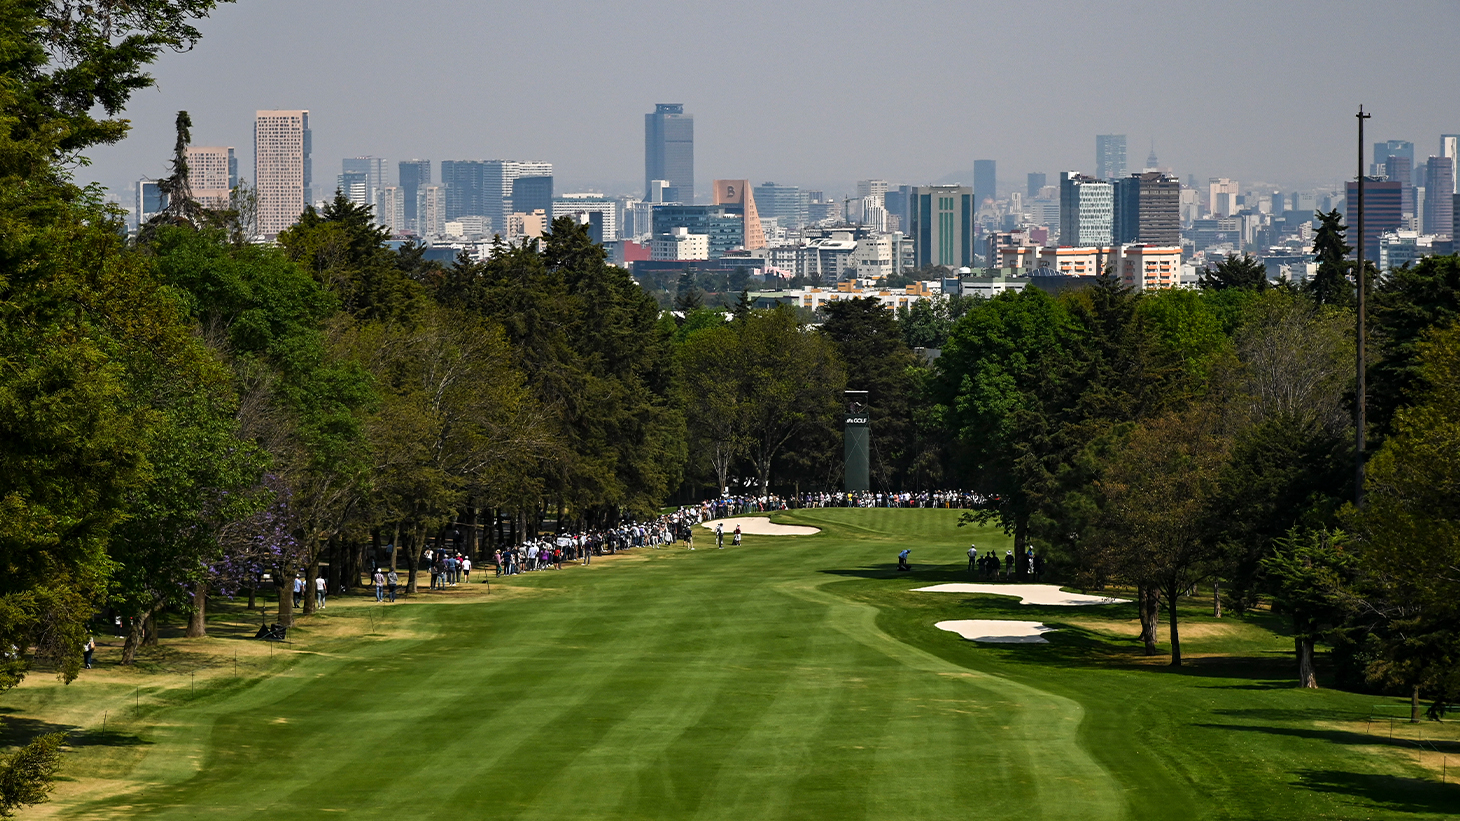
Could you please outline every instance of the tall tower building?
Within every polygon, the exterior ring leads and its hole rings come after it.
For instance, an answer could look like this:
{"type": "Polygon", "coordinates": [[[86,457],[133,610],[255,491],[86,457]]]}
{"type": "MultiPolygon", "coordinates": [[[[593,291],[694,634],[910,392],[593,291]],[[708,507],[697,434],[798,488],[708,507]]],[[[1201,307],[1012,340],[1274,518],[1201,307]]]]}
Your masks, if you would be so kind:
{"type": "Polygon", "coordinates": [[[986,200],[997,199],[996,184],[996,160],[974,160],[974,177],[973,186],[975,211],[982,207],[986,200]]]}
{"type": "MultiPolygon", "coordinates": [[[[1431,156],[1427,163],[1426,186],[1426,196],[1424,206],[1423,229],[1425,233],[1436,234],[1447,234],[1452,231],[1453,215],[1453,196],[1455,189],[1455,161],[1448,157],[1431,156]]],[[[1368,188],[1366,185],[1366,200],[1368,188]]]]}
{"type": "Polygon", "coordinates": [[[376,205],[378,197],[378,191],[386,185],[388,181],[385,159],[371,156],[354,157],[342,159],[342,173],[359,173],[365,175],[365,197],[364,204],[376,205]]]}
{"type": "MultiPolygon", "coordinates": [[[[552,177],[554,172],[552,163],[538,161],[492,160],[484,163],[482,175],[482,210],[474,212],[488,217],[492,222],[492,229],[504,233],[508,217],[511,213],[524,210],[513,203],[514,184],[517,179],[527,177],[552,177]]],[[[552,208],[550,196],[546,212],[551,215],[552,208]]]]}
{"type": "Polygon", "coordinates": [[[1046,174],[1037,172],[1032,172],[1027,174],[1027,184],[1026,191],[1028,197],[1033,198],[1039,195],[1039,191],[1047,185],[1047,178],[1046,174]]]}
{"type": "Polygon", "coordinates": [[[1156,246],[1180,246],[1180,182],[1176,177],[1159,172],[1149,171],[1122,178],[1115,183],[1115,202],[1114,235],[1115,245],[1137,243],[1156,246]]]}
{"type": "Polygon", "coordinates": [[[758,213],[755,199],[748,180],[714,180],[713,204],[730,206],[729,213],[740,213],[744,221],[743,236],[743,247],[747,249],[760,249],[766,246],[763,229],[758,213]]]}
{"type": "Polygon", "coordinates": [[[550,175],[531,175],[519,176],[512,180],[510,192],[510,209],[504,206],[504,212],[530,214],[536,210],[542,210],[546,214],[551,214],[553,209],[554,189],[554,177],[550,175]]]}
{"type": "MultiPolygon", "coordinates": [[[[1460,135],[1454,134],[1441,135],[1441,144],[1439,156],[1447,158],[1451,161],[1451,165],[1452,169],[1460,169],[1460,135]]],[[[1460,189],[1455,189],[1452,193],[1460,192],[1460,189]]]]}
{"type": "Polygon", "coordinates": [[[445,219],[453,220],[461,216],[481,216],[487,214],[485,191],[488,172],[486,160],[442,160],[441,165],[441,184],[445,186],[445,219]]]}
{"type": "Polygon", "coordinates": [[[1096,144],[1095,177],[1099,180],[1111,180],[1126,176],[1127,160],[1127,137],[1123,134],[1096,135],[1096,144]]]}
{"type": "Polygon", "coordinates": [[[1238,209],[1237,200],[1241,187],[1237,181],[1226,178],[1210,178],[1208,186],[1209,195],[1208,212],[1217,217],[1225,217],[1235,215],[1238,209]]]}
{"type": "Polygon", "coordinates": [[[439,184],[424,184],[417,187],[417,232],[423,236],[441,235],[445,233],[447,185],[439,184]]]}
{"type": "Polygon", "coordinates": [[[1416,212],[1415,191],[1414,192],[1412,157],[1402,154],[1390,154],[1383,162],[1384,175],[1387,180],[1401,183],[1402,189],[1402,212],[1408,216],[1414,216],[1416,212]]]}
{"type": "Polygon", "coordinates": [[[802,191],[796,186],[779,185],[773,182],[768,181],[753,189],[753,195],[759,212],[768,218],[775,218],[779,227],[791,230],[798,230],[808,222],[807,201],[802,195],[802,191]]]}
{"type": "Polygon", "coordinates": [[[1113,244],[1114,202],[1113,185],[1109,182],[1074,172],[1063,172],[1060,176],[1060,246],[1073,247],[1107,247],[1113,244]]]}
{"type": "Polygon", "coordinates": [[[910,232],[914,245],[914,265],[919,268],[936,265],[946,267],[956,272],[960,267],[972,267],[974,263],[974,192],[971,187],[951,185],[913,187],[909,202],[910,232]]]}
{"type": "MultiPolygon", "coordinates": [[[[1401,206],[1402,200],[1402,186],[1397,182],[1385,181],[1366,177],[1364,188],[1364,248],[1367,259],[1376,263],[1380,258],[1380,235],[1386,232],[1397,231],[1403,227],[1401,206]]],[[[1351,226],[1349,242],[1354,242],[1352,238],[1357,229],[1357,182],[1347,182],[1346,187],[1346,223],[1351,226]]]]}
{"type": "Polygon", "coordinates": [[[232,188],[236,183],[236,160],[233,147],[188,146],[186,152],[189,174],[189,185],[194,198],[203,207],[213,209],[224,209],[229,208],[232,188]]]}
{"type": "Polygon", "coordinates": [[[645,191],[649,191],[652,180],[667,180],[670,185],[665,194],[666,201],[690,204],[694,202],[694,152],[693,117],[684,113],[684,105],[677,103],[658,103],[654,112],[645,115],[645,191]]]}
{"type": "Polygon", "coordinates": [[[380,225],[389,229],[394,234],[398,234],[405,230],[406,226],[404,211],[404,204],[403,189],[398,186],[384,186],[379,191],[378,202],[376,210],[377,221],[380,225]]]}
{"type": "Polygon", "coordinates": [[[398,168],[403,210],[404,228],[414,229],[417,216],[416,207],[418,186],[432,183],[431,160],[413,159],[399,162],[398,168]]]}
{"type": "Polygon", "coordinates": [[[258,229],[263,236],[271,237],[293,225],[312,200],[311,130],[308,110],[260,110],[256,112],[255,133],[255,183],[258,199],[258,229]]]}

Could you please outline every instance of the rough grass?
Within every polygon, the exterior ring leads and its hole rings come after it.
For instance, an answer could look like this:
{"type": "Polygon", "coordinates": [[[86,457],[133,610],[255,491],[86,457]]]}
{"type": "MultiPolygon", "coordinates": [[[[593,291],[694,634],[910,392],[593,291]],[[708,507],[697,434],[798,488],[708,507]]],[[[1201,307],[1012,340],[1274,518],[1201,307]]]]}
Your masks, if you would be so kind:
{"type": "Polygon", "coordinates": [[[421,596],[393,606],[341,598],[291,633],[294,646],[271,647],[239,638],[256,628],[258,618],[220,607],[209,640],[169,639],[133,670],[115,666],[116,648],[103,648],[102,665],[66,688],[39,675],[3,699],[7,744],[56,728],[73,732],[57,800],[28,814],[66,818],[317,818],[330,811],[368,818],[798,819],[1445,818],[1460,808],[1460,785],[1439,783],[1439,770],[1460,760],[1455,734],[1419,739],[1408,724],[1386,737],[1398,701],[1293,686],[1289,643],[1272,615],[1215,620],[1200,600],[1183,612],[1189,665],[1176,672],[1142,657],[1131,604],[1074,608],[1025,606],[1005,597],[910,593],[915,586],[962,579],[968,541],[1002,554],[1008,541],[997,532],[956,528],[957,511],[821,510],[779,515],[778,521],[822,527],[823,534],[791,540],[749,536],[739,549],[659,550],[521,577],[421,596]],[[1048,645],[981,645],[933,628],[936,620],[1013,617],[1057,625],[1048,645]],[[909,545],[914,573],[893,573],[896,551],[909,545]]]}

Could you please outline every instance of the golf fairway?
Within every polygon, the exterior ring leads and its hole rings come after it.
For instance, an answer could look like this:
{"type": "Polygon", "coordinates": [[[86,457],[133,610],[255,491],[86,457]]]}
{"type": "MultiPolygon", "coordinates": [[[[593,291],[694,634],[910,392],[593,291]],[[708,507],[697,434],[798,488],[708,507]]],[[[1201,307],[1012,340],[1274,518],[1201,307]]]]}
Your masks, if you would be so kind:
{"type": "MultiPolygon", "coordinates": [[[[1440,762],[1372,730],[1377,696],[1294,689],[1280,618],[1205,618],[1195,603],[1186,626],[1191,665],[1178,673],[1140,659],[1130,604],[1071,607],[1020,605],[1018,598],[911,592],[914,587],[967,579],[964,552],[971,540],[1002,555],[1008,540],[993,530],[956,527],[958,510],[808,510],[775,516],[776,521],[824,528],[817,536],[749,536],[742,547],[718,550],[700,533],[694,553],[679,546],[494,581],[491,597],[482,584],[386,606],[364,597],[340,599],[292,632],[297,644],[269,662],[250,641],[252,673],[190,682],[179,656],[158,672],[87,673],[69,687],[39,674],[5,697],[8,718],[70,730],[73,744],[55,800],[20,817],[270,819],[317,818],[606,819],[946,819],[1441,818],[1460,811],[1460,785],[1440,783],[1440,762]],[[1057,628],[1046,645],[980,645],[934,627],[936,621],[967,618],[1032,619],[1057,628]],[[891,572],[902,547],[912,547],[913,573],[891,572]]],[[[214,673],[238,639],[206,639],[214,673]]]]}

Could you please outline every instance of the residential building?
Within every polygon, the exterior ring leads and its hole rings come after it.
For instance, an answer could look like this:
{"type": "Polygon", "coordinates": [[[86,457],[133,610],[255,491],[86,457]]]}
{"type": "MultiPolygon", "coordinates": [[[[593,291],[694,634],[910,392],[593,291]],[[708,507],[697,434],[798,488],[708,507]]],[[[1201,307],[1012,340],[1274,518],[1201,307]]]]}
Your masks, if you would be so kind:
{"type": "Polygon", "coordinates": [[[996,160],[975,160],[973,188],[974,198],[974,211],[984,208],[986,203],[997,199],[996,160]]]}
{"type": "MultiPolygon", "coordinates": [[[[1404,227],[1402,215],[1402,187],[1400,183],[1366,178],[1364,185],[1364,220],[1363,247],[1367,260],[1378,262],[1379,254],[1379,238],[1383,233],[1397,231],[1404,227]]],[[[1357,183],[1349,181],[1346,185],[1346,222],[1352,232],[1357,232],[1357,183]]]]}
{"type": "Polygon", "coordinates": [[[1118,244],[1140,243],[1156,246],[1179,246],[1181,225],[1180,212],[1180,182],[1176,177],[1156,171],[1131,174],[1118,180],[1115,185],[1114,241],[1118,244]]]}
{"type": "MultiPolygon", "coordinates": [[[[1424,206],[1423,231],[1430,234],[1442,234],[1449,235],[1452,230],[1453,216],[1453,195],[1455,188],[1455,160],[1449,157],[1432,156],[1428,158],[1426,180],[1426,197],[1424,206]]],[[[1366,185],[1366,201],[1369,189],[1366,185]]]]}
{"type": "Polygon", "coordinates": [[[369,175],[364,172],[357,172],[347,171],[338,175],[335,190],[356,205],[367,206],[372,204],[371,190],[369,186],[369,175]]]}
{"type": "Polygon", "coordinates": [[[874,279],[884,277],[898,272],[897,245],[895,234],[882,233],[857,240],[856,245],[847,261],[847,267],[855,272],[855,277],[874,279]]]}
{"type": "Polygon", "coordinates": [[[1099,180],[1112,180],[1126,176],[1127,165],[1127,138],[1125,134],[1096,135],[1095,178],[1099,180]]]}
{"type": "Polygon", "coordinates": [[[915,244],[916,268],[938,265],[954,269],[974,266],[973,248],[975,207],[973,202],[974,192],[971,187],[953,185],[916,186],[911,190],[909,231],[915,244]]]}
{"type": "Polygon", "coordinates": [[[255,163],[254,182],[257,196],[258,231],[266,237],[272,237],[296,223],[305,206],[312,203],[311,129],[308,110],[260,110],[256,112],[254,145],[255,163]]]}
{"type": "Polygon", "coordinates": [[[1432,234],[1422,235],[1415,231],[1405,230],[1383,233],[1378,240],[1379,250],[1377,262],[1379,271],[1388,271],[1416,262],[1425,257],[1435,255],[1438,250],[1434,245],[1439,238],[1432,234]]]}
{"type": "Polygon", "coordinates": [[[790,230],[798,230],[807,224],[807,202],[798,186],[779,185],[773,182],[766,182],[753,188],[753,194],[759,214],[764,218],[774,218],[779,225],[790,230]]]}
{"type": "Polygon", "coordinates": [[[404,189],[399,186],[384,186],[379,191],[378,202],[376,210],[377,222],[382,226],[389,229],[393,234],[399,234],[407,230],[404,189]]]}
{"type": "Polygon", "coordinates": [[[378,191],[388,183],[386,159],[372,156],[363,156],[342,159],[342,173],[357,173],[365,175],[365,199],[358,201],[363,204],[372,205],[376,204],[378,196],[378,191]]]}
{"type": "Polygon", "coordinates": [[[891,187],[889,182],[885,180],[862,180],[857,183],[857,198],[875,197],[880,200],[883,199],[891,187]]]}
{"type": "Polygon", "coordinates": [[[653,180],[665,180],[670,184],[665,192],[665,201],[694,203],[694,151],[693,116],[684,113],[684,105],[679,103],[658,103],[654,112],[645,115],[645,185],[646,197],[653,180]]]}
{"type": "Polygon", "coordinates": [[[422,184],[417,186],[416,209],[416,231],[423,236],[436,236],[445,234],[447,185],[439,184],[422,184]]]}
{"type": "Polygon", "coordinates": [[[1060,174],[1060,246],[1108,246],[1113,243],[1114,215],[1114,197],[1113,186],[1110,182],[1071,171],[1060,174]]]}
{"type": "Polygon", "coordinates": [[[186,150],[189,184],[193,198],[206,209],[226,209],[230,206],[232,189],[237,183],[237,162],[233,147],[213,146],[188,146],[186,150]]]}
{"type": "Polygon", "coordinates": [[[1237,201],[1240,187],[1237,181],[1224,178],[1209,178],[1208,193],[1207,213],[1215,217],[1229,217],[1235,215],[1239,209],[1237,201]]]}
{"type": "Polygon", "coordinates": [[[515,212],[508,217],[504,239],[510,243],[519,243],[526,239],[542,238],[548,229],[547,211],[543,209],[537,209],[531,212],[515,212]]]}
{"type": "Polygon", "coordinates": [[[766,243],[758,212],[757,205],[748,180],[715,180],[713,184],[713,204],[726,206],[731,213],[738,213],[743,217],[744,235],[742,247],[748,250],[764,248],[766,243]]]}
{"type": "Polygon", "coordinates": [[[1179,242],[1173,245],[1135,244],[1121,246],[1115,265],[1115,272],[1123,284],[1136,290],[1161,290],[1179,287],[1182,268],[1182,251],[1179,242]]]}
{"type": "Polygon", "coordinates": [[[405,223],[405,228],[414,230],[417,217],[416,207],[418,186],[432,183],[431,161],[426,159],[413,159],[399,162],[398,168],[405,223]]]}
{"type": "Polygon", "coordinates": [[[657,236],[652,240],[650,250],[650,261],[706,260],[710,259],[709,236],[701,234],[691,234],[687,228],[673,228],[670,233],[657,236]]]}

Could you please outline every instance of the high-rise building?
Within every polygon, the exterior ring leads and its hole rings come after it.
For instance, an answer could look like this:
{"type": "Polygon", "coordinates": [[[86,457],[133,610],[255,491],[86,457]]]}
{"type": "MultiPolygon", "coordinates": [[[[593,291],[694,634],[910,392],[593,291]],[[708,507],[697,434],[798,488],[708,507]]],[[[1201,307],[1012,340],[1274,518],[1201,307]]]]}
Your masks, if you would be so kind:
{"type": "Polygon", "coordinates": [[[342,159],[342,173],[361,173],[365,174],[366,194],[365,204],[375,204],[377,197],[377,192],[388,183],[385,159],[371,156],[354,157],[342,159]]]}
{"type": "Polygon", "coordinates": [[[1410,168],[1414,168],[1414,145],[1411,141],[1397,140],[1390,140],[1383,142],[1377,142],[1373,144],[1373,156],[1372,160],[1375,172],[1384,167],[1390,157],[1403,157],[1408,159],[1410,168]]]}
{"type": "Polygon", "coordinates": [[[1099,180],[1111,180],[1126,176],[1127,160],[1127,138],[1125,134],[1096,135],[1095,178],[1099,180]]]}
{"type": "Polygon", "coordinates": [[[764,248],[766,244],[763,230],[753,194],[748,180],[714,180],[713,205],[726,205],[731,213],[740,213],[744,222],[744,230],[743,248],[753,250],[764,248]]]}
{"type": "Polygon", "coordinates": [[[1060,246],[1073,247],[1106,247],[1113,244],[1114,214],[1114,197],[1113,186],[1110,182],[1071,171],[1060,174],[1060,246]]]}
{"type": "Polygon", "coordinates": [[[553,198],[549,215],[551,220],[556,220],[564,216],[573,217],[581,224],[590,225],[590,238],[600,244],[619,240],[617,219],[618,203],[597,194],[575,193],[553,198]]]}
{"type": "MultiPolygon", "coordinates": [[[[1441,135],[1439,156],[1447,158],[1451,160],[1452,169],[1460,169],[1460,135],[1454,134],[1445,134],[1441,135]]],[[[1460,189],[1457,189],[1451,193],[1460,193],[1460,189]]]]}
{"type": "Polygon", "coordinates": [[[236,160],[233,147],[187,146],[186,152],[189,174],[189,185],[194,199],[205,208],[216,209],[229,208],[232,188],[236,183],[236,160]]]}
{"type": "Polygon", "coordinates": [[[1423,225],[1423,232],[1431,234],[1447,234],[1452,230],[1453,216],[1453,195],[1455,191],[1455,161],[1448,157],[1430,156],[1427,163],[1426,190],[1423,225]]]}
{"type": "Polygon", "coordinates": [[[1033,198],[1039,195],[1040,189],[1044,188],[1047,183],[1047,174],[1039,172],[1032,172],[1027,174],[1027,186],[1026,190],[1028,197],[1033,198]]]}
{"type": "Polygon", "coordinates": [[[976,213],[973,188],[967,186],[947,185],[913,187],[911,192],[909,206],[909,232],[915,245],[914,258],[916,267],[943,266],[953,270],[974,265],[974,219],[976,213]]]}
{"type": "Polygon", "coordinates": [[[905,233],[910,232],[910,205],[913,186],[901,185],[894,190],[889,190],[884,198],[884,206],[887,213],[889,223],[896,223],[897,229],[905,233]]]}
{"type": "Polygon", "coordinates": [[[1237,201],[1239,195],[1240,187],[1237,181],[1224,178],[1210,178],[1208,186],[1208,213],[1218,218],[1235,215],[1239,209],[1237,201]]]}
{"type": "Polygon", "coordinates": [[[398,186],[384,186],[379,190],[378,203],[376,209],[376,215],[378,224],[389,229],[394,234],[399,234],[406,229],[404,190],[398,186]]]}
{"type": "Polygon", "coordinates": [[[800,230],[807,222],[807,202],[798,186],[779,185],[773,182],[766,182],[753,188],[753,195],[758,211],[763,217],[776,219],[779,226],[792,230],[800,230]]]}
{"type": "Polygon", "coordinates": [[[997,199],[996,182],[996,160],[975,160],[973,187],[975,211],[982,208],[987,201],[997,199]]]}
{"type": "MultiPolygon", "coordinates": [[[[549,162],[508,160],[490,160],[482,164],[480,210],[474,213],[484,214],[499,229],[506,225],[506,217],[514,212],[525,212],[514,204],[512,197],[515,180],[521,177],[552,177],[554,173],[553,165],[549,162]]],[[[552,205],[545,209],[550,215],[552,205]]]]}
{"type": "Polygon", "coordinates": [[[1383,165],[1385,179],[1401,183],[1402,189],[1402,212],[1408,216],[1414,216],[1416,204],[1412,170],[1412,157],[1401,154],[1390,154],[1385,159],[1383,165]]]}
{"type": "Polygon", "coordinates": [[[413,159],[399,162],[398,169],[405,224],[405,228],[414,229],[417,216],[416,210],[417,190],[420,185],[431,184],[431,160],[413,159]]]}
{"type": "Polygon", "coordinates": [[[690,234],[702,234],[709,237],[710,259],[717,259],[735,248],[744,247],[744,216],[732,212],[728,206],[716,205],[667,204],[653,207],[652,234],[656,236],[672,233],[674,228],[686,228],[690,234]]]}
{"type": "Polygon", "coordinates": [[[137,182],[134,193],[135,197],[134,219],[139,228],[162,211],[167,206],[167,198],[155,180],[142,179],[137,182]]]}
{"type": "Polygon", "coordinates": [[[1167,247],[1180,245],[1180,183],[1177,178],[1160,172],[1151,171],[1130,175],[1117,181],[1115,187],[1114,242],[1121,245],[1134,243],[1167,247]]]}
{"type": "MultiPolygon", "coordinates": [[[[1364,230],[1363,234],[1364,250],[1367,259],[1377,263],[1380,251],[1379,242],[1381,234],[1402,229],[1402,187],[1399,182],[1384,181],[1367,177],[1364,184],[1364,230]]],[[[1347,182],[1346,187],[1346,223],[1354,233],[1358,228],[1357,182],[1347,182]]]]}
{"type": "Polygon", "coordinates": [[[364,206],[373,205],[368,173],[358,171],[346,171],[337,176],[336,191],[355,205],[364,206]]]}
{"type": "Polygon", "coordinates": [[[545,213],[551,213],[553,208],[554,188],[554,178],[550,175],[519,176],[511,181],[510,208],[512,213],[530,214],[537,210],[541,210],[545,213]]]}
{"type": "Polygon", "coordinates": [[[447,185],[442,184],[423,184],[417,186],[416,209],[416,232],[423,236],[441,235],[445,233],[447,185]]]}
{"type": "Polygon", "coordinates": [[[647,193],[652,180],[665,180],[669,182],[665,201],[688,203],[694,203],[694,151],[693,116],[685,114],[683,103],[658,103],[654,112],[645,115],[645,189],[647,193]]]}
{"type": "Polygon", "coordinates": [[[488,173],[486,160],[442,160],[441,165],[441,184],[445,186],[445,219],[452,220],[465,215],[487,215],[486,189],[488,173]]]}
{"type": "Polygon", "coordinates": [[[265,237],[271,237],[293,225],[312,200],[311,130],[308,110],[258,110],[255,116],[255,185],[257,196],[258,229],[265,237]]]}
{"type": "Polygon", "coordinates": [[[889,182],[885,180],[862,180],[857,183],[857,198],[874,197],[882,200],[891,187],[889,182]]]}

